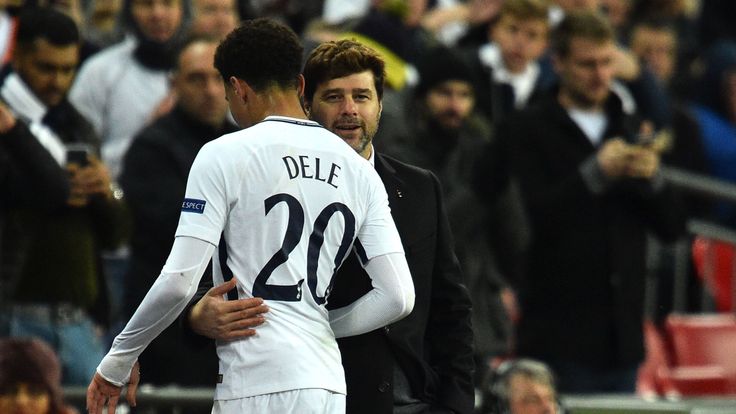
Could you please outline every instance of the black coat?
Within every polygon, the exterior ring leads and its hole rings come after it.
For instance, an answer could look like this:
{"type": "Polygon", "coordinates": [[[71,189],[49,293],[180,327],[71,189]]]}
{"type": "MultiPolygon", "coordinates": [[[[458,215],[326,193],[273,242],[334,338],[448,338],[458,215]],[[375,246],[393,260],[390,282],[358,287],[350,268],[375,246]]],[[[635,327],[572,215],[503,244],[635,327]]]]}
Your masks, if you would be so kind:
{"type": "MultiPolygon", "coordinates": [[[[642,325],[645,277],[646,237],[648,230],[665,239],[673,239],[681,232],[684,222],[680,200],[667,186],[655,187],[647,180],[623,179],[611,185],[601,194],[591,193],[580,171],[581,164],[593,156],[597,150],[553,96],[534,107],[523,111],[511,120],[503,132],[512,149],[512,166],[519,181],[531,228],[532,241],[526,278],[521,289],[522,318],[518,327],[519,353],[547,360],[571,361],[593,367],[606,368],[637,365],[643,358],[642,325]]],[[[609,123],[603,138],[632,137],[638,129],[638,121],[623,113],[620,102],[612,96],[607,104],[609,123]]]]}
{"type": "MultiPolygon", "coordinates": [[[[133,221],[133,230],[130,244],[131,255],[126,276],[125,310],[129,315],[133,313],[160,273],[171,249],[180,214],[190,168],[197,154],[203,145],[223,134],[235,131],[235,127],[229,124],[219,129],[200,123],[177,107],[171,112],[156,121],[137,135],[126,155],[120,181],[133,221]]],[[[181,343],[180,326],[172,325],[154,340],[141,356],[141,365],[147,367],[146,381],[158,385],[173,383],[184,385],[212,385],[216,382],[217,362],[213,344],[208,344],[210,352],[192,352],[181,343]]],[[[209,266],[203,279],[211,279],[211,270],[209,266]]]]}
{"type": "MultiPolygon", "coordinates": [[[[438,179],[431,172],[402,163],[392,158],[376,153],[376,169],[386,188],[392,215],[400,235],[414,283],[416,297],[414,309],[409,316],[382,329],[361,335],[338,340],[346,375],[347,389],[347,413],[393,413],[393,364],[398,364],[407,377],[414,397],[438,407],[448,408],[458,413],[472,413],[474,403],[473,372],[473,338],[470,301],[453,248],[453,244],[438,179]]],[[[352,254],[341,267],[329,300],[330,308],[348,305],[371,289],[370,279],[352,254]]]]}

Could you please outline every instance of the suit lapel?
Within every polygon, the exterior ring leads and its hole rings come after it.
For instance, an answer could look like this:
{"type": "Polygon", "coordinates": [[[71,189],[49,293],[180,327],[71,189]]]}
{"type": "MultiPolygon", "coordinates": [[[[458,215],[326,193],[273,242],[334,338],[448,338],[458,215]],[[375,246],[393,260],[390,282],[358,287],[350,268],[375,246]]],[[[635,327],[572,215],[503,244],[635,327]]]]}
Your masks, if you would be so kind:
{"type": "Polygon", "coordinates": [[[402,205],[401,200],[406,194],[407,189],[403,180],[397,175],[396,171],[382,154],[376,152],[375,163],[375,168],[384,185],[387,192],[389,204],[393,212],[401,210],[402,205]]]}

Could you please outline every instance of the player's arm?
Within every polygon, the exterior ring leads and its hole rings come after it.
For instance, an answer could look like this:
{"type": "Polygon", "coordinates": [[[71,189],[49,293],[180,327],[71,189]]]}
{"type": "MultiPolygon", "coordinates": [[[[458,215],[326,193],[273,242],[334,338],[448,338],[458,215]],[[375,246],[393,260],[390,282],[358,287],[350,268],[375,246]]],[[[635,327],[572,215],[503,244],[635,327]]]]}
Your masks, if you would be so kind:
{"type": "Polygon", "coordinates": [[[214,251],[215,246],[208,242],[190,237],[177,237],[167,260],[159,276],[124,329],[115,339],[111,349],[101,362],[87,392],[87,408],[91,414],[100,413],[106,401],[108,402],[108,412],[113,413],[122,387],[128,382],[131,375],[131,370],[138,357],[152,340],[174,321],[193,295],[214,251]]]}
{"type": "Polygon", "coordinates": [[[415,295],[413,283],[406,259],[403,253],[391,253],[371,258],[364,267],[372,281],[373,289],[348,306],[329,311],[330,324],[336,337],[352,336],[371,331],[406,317],[413,310],[415,295]]]}

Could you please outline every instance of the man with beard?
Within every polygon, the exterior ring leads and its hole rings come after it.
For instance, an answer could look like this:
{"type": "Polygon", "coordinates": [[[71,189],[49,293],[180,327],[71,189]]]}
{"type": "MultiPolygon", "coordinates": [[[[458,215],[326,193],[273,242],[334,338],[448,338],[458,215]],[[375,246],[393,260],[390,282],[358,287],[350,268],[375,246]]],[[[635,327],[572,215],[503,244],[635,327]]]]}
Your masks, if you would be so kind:
{"type": "Polygon", "coordinates": [[[519,289],[521,317],[518,327],[518,354],[544,360],[558,373],[560,390],[567,393],[611,392],[634,393],[638,366],[644,357],[642,320],[643,316],[646,246],[648,230],[665,239],[674,239],[683,228],[680,202],[659,174],[660,159],[656,144],[651,141],[640,119],[624,112],[621,100],[610,90],[614,75],[616,46],[613,29],[602,15],[587,11],[568,14],[553,33],[553,63],[559,78],[559,87],[546,99],[512,117],[504,132],[513,149],[511,163],[519,183],[532,234],[526,278],[519,289]]]}
{"type": "MultiPolygon", "coordinates": [[[[108,171],[98,158],[99,140],[89,124],[66,99],[79,60],[79,33],[73,20],[61,12],[50,9],[30,9],[20,14],[17,37],[17,48],[10,69],[6,69],[0,82],[0,96],[13,114],[3,112],[3,141],[10,145],[13,136],[36,141],[54,162],[63,187],[54,189],[55,193],[67,193],[68,197],[63,205],[47,205],[41,195],[29,198],[32,202],[9,209],[6,218],[7,227],[2,233],[0,265],[4,277],[3,296],[10,300],[9,309],[1,316],[9,318],[9,336],[38,336],[55,346],[62,362],[65,384],[83,384],[103,356],[102,342],[94,325],[107,323],[106,285],[99,264],[99,249],[114,247],[121,240],[122,207],[111,191],[108,171]]],[[[37,174],[18,157],[13,157],[5,167],[21,173],[20,179],[28,186],[39,180],[37,174]]],[[[32,187],[32,192],[49,191],[43,187],[32,187]]],[[[11,188],[9,203],[15,198],[11,188]]],[[[41,157],[34,162],[44,162],[41,157]]]]}
{"type": "MultiPolygon", "coordinates": [[[[175,98],[170,92],[169,73],[174,66],[177,40],[182,34],[188,2],[181,0],[124,0],[123,19],[130,33],[125,40],[118,44],[107,48],[87,59],[81,67],[70,92],[70,100],[91,123],[102,140],[101,154],[102,160],[109,169],[114,183],[118,181],[124,157],[135,135],[146,125],[172,108],[175,98]]],[[[114,319],[124,319],[131,314],[124,314],[121,297],[125,289],[123,277],[128,264],[128,254],[126,249],[104,252],[104,263],[114,294],[111,299],[114,319]]]]}
{"type": "Polygon", "coordinates": [[[116,181],[121,171],[123,158],[134,136],[148,123],[171,108],[172,102],[169,92],[169,72],[174,66],[176,40],[184,31],[185,4],[184,0],[126,0],[123,11],[124,20],[132,34],[122,42],[104,50],[88,59],[80,69],[70,93],[70,99],[83,115],[89,119],[102,139],[102,158],[116,181]]]}
{"type": "MultiPolygon", "coordinates": [[[[193,36],[181,47],[172,76],[172,89],[178,97],[177,105],[170,113],[160,118],[137,135],[125,157],[120,183],[133,219],[130,264],[126,274],[127,287],[124,303],[131,315],[154,282],[170,251],[180,214],[180,204],[184,196],[188,174],[196,155],[204,144],[220,136],[237,130],[236,126],[229,122],[224,85],[213,63],[218,40],[193,36]]],[[[182,385],[212,385],[217,373],[217,361],[212,348],[210,353],[191,353],[182,348],[178,326],[171,326],[158,337],[141,356],[141,361],[147,368],[146,382],[161,385],[176,383],[182,385]],[[188,364],[180,364],[183,359],[188,364]]],[[[211,268],[203,276],[211,280],[211,268]]]]}
{"type": "Polygon", "coordinates": [[[497,252],[493,246],[490,230],[496,238],[500,227],[491,224],[492,215],[472,189],[473,168],[490,138],[490,127],[482,116],[475,112],[474,78],[469,66],[452,50],[440,47],[429,51],[419,62],[420,80],[414,92],[414,101],[408,108],[406,128],[387,131],[376,145],[389,155],[434,172],[440,180],[452,230],[457,242],[456,251],[473,300],[473,325],[475,334],[476,382],[480,381],[488,370],[494,357],[507,354],[511,330],[510,318],[502,299],[506,299],[509,311],[513,311],[513,295],[507,286],[497,261],[497,252]]]}
{"type": "MultiPolygon", "coordinates": [[[[391,213],[401,237],[414,284],[416,295],[414,311],[404,319],[363,335],[338,339],[347,385],[347,414],[430,413],[472,413],[474,403],[471,312],[470,301],[455,254],[439,181],[430,171],[411,166],[375,151],[373,144],[383,106],[384,62],[375,51],[355,41],[342,40],[321,44],[308,57],[304,72],[306,84],[304,93],[305,107],[309,116],[340,137],[374,166],[387,191],[391,213]]],[[[225,284],[209,290],[200,288],[196,298],[203,298],[184,313],[195,332],[213,339],[230,340],[252,336],[261,328],[256,326],[264,321],[263,308],[251,299],[224,301],[223,296],[235,284],[225,284]]],[[[330,309],[348,305],[372,290],[370,279],[361,268],[357,255],[351,254],[338,270],[328,304],[330,309]]],[[[248,340],[255,342],[262,340],[256,336],[248,340]]]]}

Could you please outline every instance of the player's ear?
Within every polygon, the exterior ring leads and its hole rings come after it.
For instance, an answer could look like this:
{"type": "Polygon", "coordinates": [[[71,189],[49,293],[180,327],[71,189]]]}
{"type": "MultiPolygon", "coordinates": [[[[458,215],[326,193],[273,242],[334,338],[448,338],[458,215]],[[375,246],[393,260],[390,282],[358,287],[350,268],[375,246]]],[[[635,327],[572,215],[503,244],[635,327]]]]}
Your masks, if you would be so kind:
{"type": "Polygon", "coordinates": [[[240,79],[234,76],[230,76],[228,80],[230,84],[234,89],[238,97],[244,102],[246,101],[246,83],[240,79]]]}
{"type": "Polygon", "coordinates": [[[297,89],[298,95],[301,99],[304,95],[305,85],[305,80],[303,75],[299,74],[297,78],[297,89]]]}

